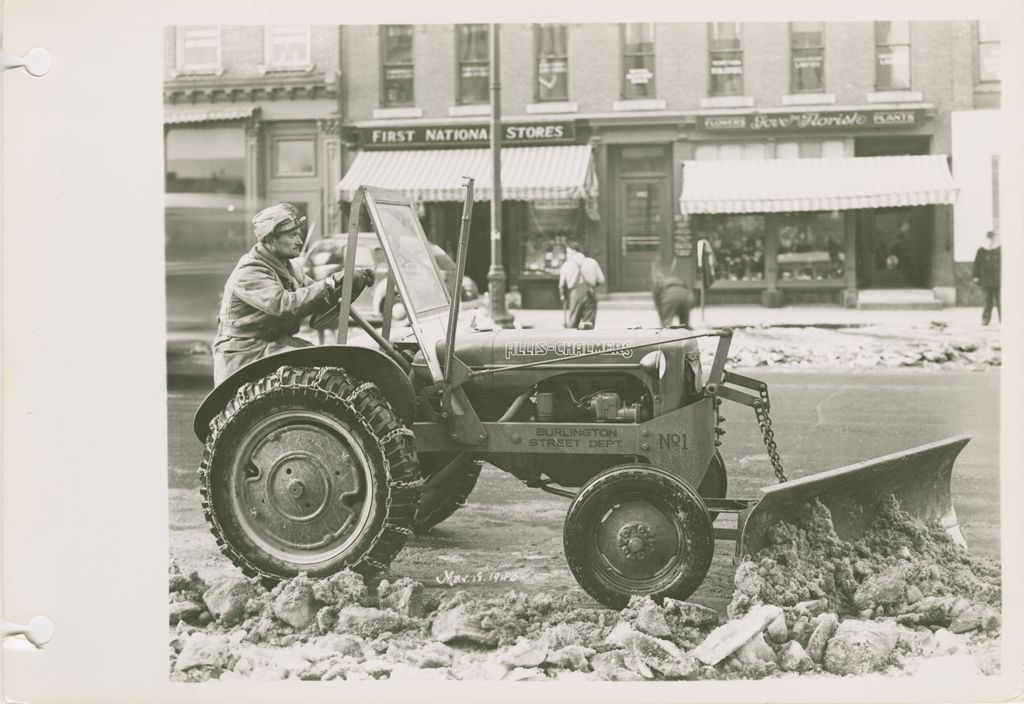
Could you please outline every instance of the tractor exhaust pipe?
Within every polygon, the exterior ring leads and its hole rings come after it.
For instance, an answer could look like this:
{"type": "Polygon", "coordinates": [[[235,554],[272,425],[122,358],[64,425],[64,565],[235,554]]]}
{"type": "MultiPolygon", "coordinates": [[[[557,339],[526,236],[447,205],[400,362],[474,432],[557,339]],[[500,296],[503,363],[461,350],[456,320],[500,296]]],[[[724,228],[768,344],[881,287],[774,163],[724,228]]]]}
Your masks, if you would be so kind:
{"type": "Polygon", "coordinates": [[[739,515],[740,538],[737,542],[737,557],[757,554],[765,546],[768,532],[773,524],[793,520],[803,505],[817,498],[830,510],[837,534],[845,541],[854,541],[869,528],[885,496],[893,495],[908,514],[926,523],[938,520],[955,542],[966,548],[952,501],[950,485],[952,468],[959,453],[970,440],[969,436],[957,436],[892,454],[763,488],[762,499],[739,515]]]}

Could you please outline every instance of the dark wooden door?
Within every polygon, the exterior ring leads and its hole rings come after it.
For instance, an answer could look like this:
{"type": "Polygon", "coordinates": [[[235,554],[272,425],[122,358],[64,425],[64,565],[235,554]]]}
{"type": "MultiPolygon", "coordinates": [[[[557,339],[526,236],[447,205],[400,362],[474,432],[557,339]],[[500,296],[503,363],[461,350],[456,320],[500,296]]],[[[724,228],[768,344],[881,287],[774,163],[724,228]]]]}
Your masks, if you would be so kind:
{"type": "Polygon", "coordinates": [[[650,273],[651,265],[672,222],[669,180],[663,177],[624,177],[620,180],[618,198],[619,204],[615,235],[618,259],[618,289],[622,291],[646,290],[650,288],[650,273]]]}

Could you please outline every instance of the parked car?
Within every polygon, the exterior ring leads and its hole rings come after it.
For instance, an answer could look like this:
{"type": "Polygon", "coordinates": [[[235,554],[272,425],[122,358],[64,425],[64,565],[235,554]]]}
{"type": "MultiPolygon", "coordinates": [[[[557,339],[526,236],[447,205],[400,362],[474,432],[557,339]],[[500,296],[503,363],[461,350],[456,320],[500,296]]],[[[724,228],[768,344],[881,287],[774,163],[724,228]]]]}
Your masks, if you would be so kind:
{"type": "MultiPolygon", "coordinates": [[[[387,260],[375,234],[371,232],[358,233],[355,269],[369,268],[375,270],[375,282],[372,288],[365,289],[353,304],[354,309],[371,323],[376,325],[382,322],[388,270],[387,260]]],[[[343,268],[348,240],[348,234],[331,234],[312,244],[308,252],[300,262],[306,274],[315,280],[319,280],[343,268]]],[[[456,262],[438,245],[431,243],[430,247],[437,265],[445,281],[449,284],[456,271],[456,262]]],[[[480,289],[472,278],[464,275],[461,290],[461,300],[465,303],[464,308],[472,308],[479,305],[480,289]]],[[[407,316],[396,289],[396,299],[393,309],[393,320],[402,320],[407,316]]]]}

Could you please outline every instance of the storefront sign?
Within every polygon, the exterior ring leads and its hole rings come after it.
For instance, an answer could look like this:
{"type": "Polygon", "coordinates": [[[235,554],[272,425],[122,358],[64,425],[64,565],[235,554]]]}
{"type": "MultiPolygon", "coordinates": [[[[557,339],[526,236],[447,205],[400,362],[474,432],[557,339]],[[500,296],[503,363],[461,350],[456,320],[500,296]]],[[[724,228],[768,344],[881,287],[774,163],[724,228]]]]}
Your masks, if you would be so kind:
{"type": "MultiPolygon", "coordinates": [[[[490,125],[459,125],[452,126],[371,127],[365,128],[351,128],[344,133],[346,141],[356,143],[363,149],[386,149],[424,147],[487,147],[490,141],[490,125]]],[[[574,122],[546,122],[527,124],[502,124],[502,145],[570,144],[578,141],[577,127],[574,122]]]]}
{"type": "Polygon", "coordinates": [[[902,110],[766,113],[736,115],[708,115],[699,118],[699,126],[705,131],[722,131],[825,130],[912,126],[920,124],[922,116],[922,110],[902,110]]]}

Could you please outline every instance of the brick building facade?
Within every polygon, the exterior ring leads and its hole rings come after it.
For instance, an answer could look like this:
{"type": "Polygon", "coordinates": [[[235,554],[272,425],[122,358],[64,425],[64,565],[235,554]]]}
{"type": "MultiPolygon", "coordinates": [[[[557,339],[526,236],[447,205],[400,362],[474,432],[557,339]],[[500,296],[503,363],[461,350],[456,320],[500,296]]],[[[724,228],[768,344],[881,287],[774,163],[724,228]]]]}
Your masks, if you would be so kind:
{"type": "MultiPolygon", "coordinates": [[[[555,274],[567,239],[581,239],[607,272],[611,291],[646,290],[655,258],[694,281],[698,240],[711,241],[718,259],[710,302],[824,302],[854,304],[865,289],[908,288],[926,292],[945,304],[967,300],[954,258],[953,188],[947,163],[955,150],[954,116],[995,116],[999,101],[998,35],[988,22],[915,21],[812,23],[507,24],[500,27],[504,203],[502,228],[506,269],[528,305],[552,303],[555,274]],[[777,193],[783,166],[796,194],[777,193]],[[875,193],[870,182],[879,167],[889,183],[875,193]],[[727,162],[726,177],[712,182],[718,162],[727,162]],[[824,195],[815,180],[839,185],[824,195]]],[[[488,198],[489,50],[486,24],[311,27],[312,66],[281,73],[264,70],[269,28],[221,28],[223,73],[211,75],[176,74],[182,28],[168,29],[166,102],[172,132],[174,111],[257,106],[241,120],[247,136],[250,200],[283,198],[290,194],[271,173],[276,130],[299,130],[316,139],[320,216],[330,229],[340,229],[353,186],[363,182],[404,190],[418,200],[427,235],[449,248],[458,229],[460,176],[475,175],[482,198],[488,198]]],[[[474,210],[468,273],[485,285],[490,225],[486,206],[474,210]]],[[[991,178],[979,185],[975,167],[970,184],[957,177],[959,192],[988,189],[988,198],[967,199],[991,217],[991,178]]]]}

